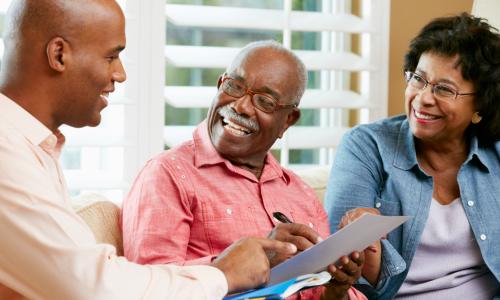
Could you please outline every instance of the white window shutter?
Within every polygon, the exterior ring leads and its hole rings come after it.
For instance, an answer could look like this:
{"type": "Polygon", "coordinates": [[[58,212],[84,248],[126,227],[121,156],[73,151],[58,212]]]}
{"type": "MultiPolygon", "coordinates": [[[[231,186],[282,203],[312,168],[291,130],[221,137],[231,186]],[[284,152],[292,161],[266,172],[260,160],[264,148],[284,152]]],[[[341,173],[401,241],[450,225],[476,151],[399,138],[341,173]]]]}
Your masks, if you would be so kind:
{"type": "MultiPolygon", "coordinates": [[[[273,148],[280,149],[281,163],[289,166],[289,151],[295,149],[321,149],[321,157],[318,164],[331,164],[334,149],[349,126],[347,110],[361,110],[360,122],[373,121],[387,116],[387,93],[389,34],[389,0],[362,1],[361,17],[352,14],[350,1],[344,0],[333,1],[327,0],[321,1],[322,11],[294,11],[290,0],[283,0],[282,9],[275,9],[179,4],[165,4],[165,13],[168,21],[179,28],[226,29],[277,31],[282,31],[284,46],[290,48],[294,32],[317,32],[321,34],[321,48],[313,50],[293,50],[303,61],[309,71],[318,71],[321,75],[321,85],[317,88],[307,90],[301,102],[301,109],[310,109],[319,110],[319,126],[294,126],[290,128],[284,138],[277,141],[273,148]],[[361,38],[361,55],[351,52],[348,34],[359,34],[361,38]],[[349,90],[350,72],[358,72],[360,80],[360,92],[349,90]]],[[[171,44],[167,43],[164,49],[166,63],[177,68],[212,68],[225,69],[240,48],[226,47],[217,47],[206,45],[187,45],[171,44]]],[[[165,102],[174,108],[208,108],[216,92],[215,86],[203,86],[197,85],[179,86],[167,85],[164,89],[165,102]]],[[[164,137],[166,145],[171,147],[190,139],[194,126],[181,126],[175,125],[165,126],[164,137]]]]}

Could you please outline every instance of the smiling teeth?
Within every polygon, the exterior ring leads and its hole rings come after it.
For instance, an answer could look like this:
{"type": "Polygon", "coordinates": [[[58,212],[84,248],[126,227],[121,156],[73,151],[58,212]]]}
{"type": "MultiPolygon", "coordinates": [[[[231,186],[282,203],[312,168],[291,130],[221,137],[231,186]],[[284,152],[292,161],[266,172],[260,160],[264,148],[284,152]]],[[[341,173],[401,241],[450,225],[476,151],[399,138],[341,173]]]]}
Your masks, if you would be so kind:
{"type": "Polygon", "coordinates": [[[437,117],[425,114],[420,113],[415,110],[414,112],[416,117],[420,119],[430,120],[434,120],[438,118],[437,117]]]}
{"type": "Polygon", "coordinates": [[[101,97],[106,101],[104,102],[109,103],[109,93],[104,93],[102,95],[101,93],[101,97]]]}
{"type": "Polygon", "coordinates": [[[249,134],[250,132],[247,128],[243,127],[232,122],[229,119],[225,118],[223,120],[226,124],[224,127],[228,129],[232,132],[238,135],[242,135],[249,134]]]}

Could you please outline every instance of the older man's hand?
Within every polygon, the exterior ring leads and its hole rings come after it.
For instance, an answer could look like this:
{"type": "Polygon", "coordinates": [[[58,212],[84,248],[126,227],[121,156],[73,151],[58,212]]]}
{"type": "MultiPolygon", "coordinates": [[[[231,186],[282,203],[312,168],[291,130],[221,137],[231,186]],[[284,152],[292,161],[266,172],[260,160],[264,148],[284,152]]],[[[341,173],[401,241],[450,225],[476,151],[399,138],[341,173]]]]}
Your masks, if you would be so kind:
{"type": "MultiPolygon", "coordinates": [[[[308,248],[321,241],[321,239],[318,233],[309,227],[303,224],[293,223],[280,223],[272,230],[268,236],[268,238],[284,242],[292,243],[297,247],[298,251],[302,251],[308,248]]],[[[269,250],[268,255],[272,267],[280,263],[294,255],[295,254],[276,253],[269,250]]]]}
{"type": "Polygon", "coordinates": [[[336,300],[345,299],[349,289],[361,275],[364,263],[364,252],[354,252],[349,256],[344,256],[340,258],[336,264],[329,265],[327,269],[332,276],[331,281],[325,285],[326,288],[321,297],[322,300],[336,300]]]}
{"type": "MultiPolygon", "coordinates": [[[[377,241],[372,245],[367,248],[364,252],[365,256],[365,262],[362,274],[365,279],[373,285],[376,285],[378,281],[381,267],[381,257],[382,251],[381,246],[381,242],[377,241]]],[[[364,207],[360,207],[347,211],[345,215],[343,216],[339,225],[339,229],[359,218],[366,213],[371,214],[380,215],[379,209],[364,207]]]]}
{"type": "Polygon", "coordinates": [[[278,255],[290,256],[297,252],[297,248],[292,244],[264,238],[244,238],[234,243],[223,251],[214,261],[212,265],[218,268],[225,274],[228,284],[228,288],[230,292],[239,291],[257,287],[263,285],[269,280],[270,272],[270,264],[266,252],[274,251],[278,255]]]}

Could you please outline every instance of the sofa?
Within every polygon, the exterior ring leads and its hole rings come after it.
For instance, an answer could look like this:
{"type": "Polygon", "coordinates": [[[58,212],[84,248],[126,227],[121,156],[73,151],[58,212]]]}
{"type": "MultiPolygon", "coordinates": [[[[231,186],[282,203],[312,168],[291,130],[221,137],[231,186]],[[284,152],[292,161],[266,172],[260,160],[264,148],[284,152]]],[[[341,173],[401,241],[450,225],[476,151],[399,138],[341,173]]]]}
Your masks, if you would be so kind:
{"type": "MultiPolygon", "coordinates": [[[[74,205],[77,213],[88,225],[94,234],[95,238],[98,243],[103,243],[110,244],[116,247],[117,251],[117,255],[123,255],[123,245],[120,222],[120,207],[99,194],[89,194],[75,198],[74,205]]],[[[313,188],[321,201],[323,201],[330,168],[325,166],[306,169],[295,171],[307,184],[313,188]]]]}

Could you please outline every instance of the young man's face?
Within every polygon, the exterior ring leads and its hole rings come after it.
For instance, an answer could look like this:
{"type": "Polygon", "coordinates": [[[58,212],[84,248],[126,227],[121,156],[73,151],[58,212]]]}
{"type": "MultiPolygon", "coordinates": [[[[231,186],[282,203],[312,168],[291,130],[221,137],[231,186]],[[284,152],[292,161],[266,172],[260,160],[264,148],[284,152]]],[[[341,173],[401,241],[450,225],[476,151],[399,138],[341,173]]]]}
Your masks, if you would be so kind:
{"type": "Polygon", "coordinates": [[[96,126],[100,123],[101,117],[100,113],[108,104],[107,96],[115,90],[114,82],[122,82],[127,78],[121,61],[119,57],[120,52],[124,49],[126,41],[125,34],[125,20],[120,8],[116,6],[106,6],[99,15],[95,16],[95,21],[90,24],[72,50],[71,65],[68,69],[67,79],[68,91],[65,96],[62,112],[65,118],[62,123],[75,127],[96,126]]]}

